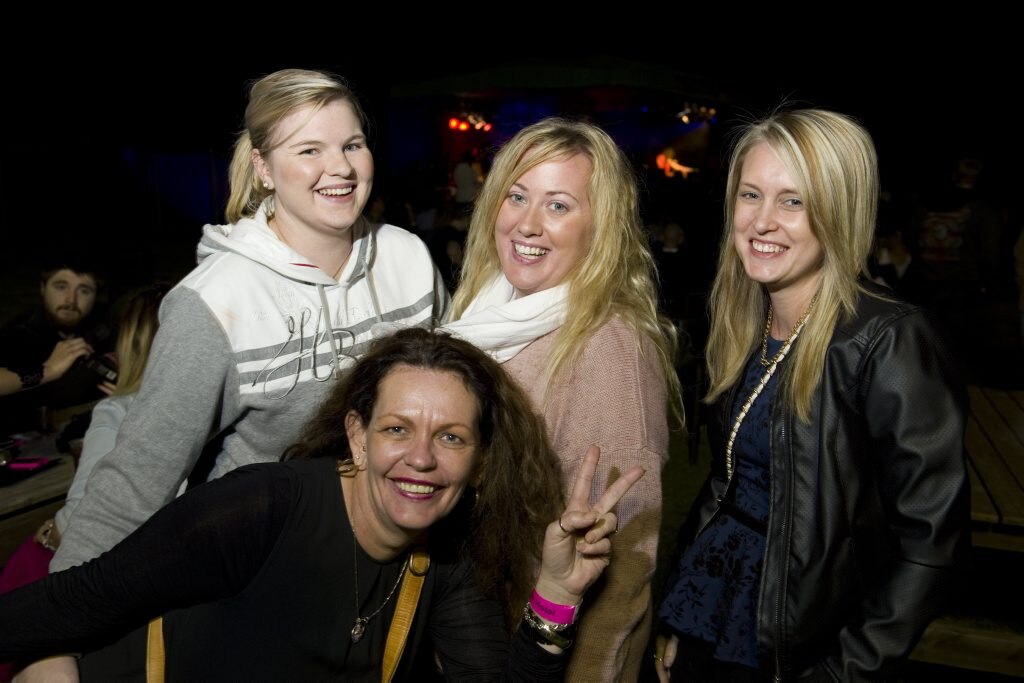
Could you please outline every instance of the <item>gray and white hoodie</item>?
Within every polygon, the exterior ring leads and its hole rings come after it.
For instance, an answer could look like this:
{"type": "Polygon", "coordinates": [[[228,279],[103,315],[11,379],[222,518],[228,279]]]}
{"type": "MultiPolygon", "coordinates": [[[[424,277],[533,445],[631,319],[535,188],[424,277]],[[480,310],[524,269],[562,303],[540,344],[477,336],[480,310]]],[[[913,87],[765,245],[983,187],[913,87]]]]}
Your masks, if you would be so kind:
{"type": "Polygon", "coordinates": [[[153,345],[141,387],[121,427],[114,450],[97,463],[50,568],[52,572],[77,565],[114,546],[161,507],[171,501],[205,449],[214,457],[211,480],[245,464],[278,460],[285,448],[298,440],[301,429],[334,384],[335,368],[343,370],[366,350],[375,333],[384,334],[397,325],[433,327],[446,315],[449,297],[421,239],[392,225],[372,225],[362,218],[354,227],[353,253],[336,281],[276,237],[267,224],[265,204],[253,218],[222,226],[206,225],[198,250],[199,265],[165,296],[160,312],[161,325],[153,345]]]}

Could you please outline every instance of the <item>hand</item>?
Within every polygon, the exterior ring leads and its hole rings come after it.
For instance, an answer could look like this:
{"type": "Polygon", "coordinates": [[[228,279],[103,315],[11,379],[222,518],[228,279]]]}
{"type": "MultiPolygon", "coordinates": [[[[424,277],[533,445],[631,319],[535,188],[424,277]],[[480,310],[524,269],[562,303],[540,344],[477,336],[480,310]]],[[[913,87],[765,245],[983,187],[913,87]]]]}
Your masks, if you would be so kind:
{"type": "Polygon", "coordinates": [[[558,520],[549,524],[545,533],[541,570],[535,589],[546,599],[559,604],[578,605],[587,590],[610,563],[611,540],[607,538],[617,530],[617,518],[611,510],[628,490],[646,473],[639,465],[627,471],[607,489],[592,506],[588,500],[600,453],[599,447],[591,446],[585,454],[583,463],[579,470],[565,511],[558,520]]]}
{"type": "Polygon", "coordinates": [[[676,635],[658,635],[656,639],[655,652],[654,656],[655,662],[655,670],[658,676],[660,683],[667,683],[670,679],[670,672],[675,660],[677,654],[678,638],[676,635]]]}
{"type": "Polygon", "coordinates": [[[97,386],[98,389],[107,396],[111,396],[116,389],[116,384],[108,381],[101,381],[97,386]]]}
{"type": "Polygon", "coordinates": [[[77,359],[94,353],[92,348],[82,337],[76,337],[58,342],[47,360],[43,363],[43,383],[56,380],[63,376],[77,359]]]}
{"type": "Polygon", "coordinates": [[[59,546],[61,535],[52,518],[42,524],[36,532],[33,539],[40,545],[52,551],[56,551],[59,546]]]}

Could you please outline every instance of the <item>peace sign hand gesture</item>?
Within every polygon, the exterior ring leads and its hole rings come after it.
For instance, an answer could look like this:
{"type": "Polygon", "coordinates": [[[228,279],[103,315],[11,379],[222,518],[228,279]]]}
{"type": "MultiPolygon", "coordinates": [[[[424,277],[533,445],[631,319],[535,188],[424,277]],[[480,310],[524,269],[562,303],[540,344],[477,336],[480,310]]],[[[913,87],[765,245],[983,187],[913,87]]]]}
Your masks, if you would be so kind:
{"type": "Polygon", "coordinates": [[[623,474],[591,505],[589,498],[593,479],[600,456],[600,449],[592,445],[585,454],[583,463],[579,470],[565,511],[558,520],[548,525],[545,535],[541,568],[536,587],[541,596],[554,603],[565,605],[578,605],[586,591],[598,578],[610,562],[611,541],[609,536],[617,531],[617,517],[611,510],[626,493],[646,472],[641,466],[633,467],[623,474]]]}

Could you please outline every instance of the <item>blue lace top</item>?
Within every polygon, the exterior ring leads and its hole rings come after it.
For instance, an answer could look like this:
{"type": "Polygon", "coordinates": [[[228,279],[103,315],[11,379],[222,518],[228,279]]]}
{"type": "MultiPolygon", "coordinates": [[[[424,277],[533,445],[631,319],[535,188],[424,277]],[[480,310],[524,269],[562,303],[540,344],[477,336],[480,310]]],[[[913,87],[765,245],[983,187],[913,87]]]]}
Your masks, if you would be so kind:
{"type": "MultiPolygon", "coordinates": [[[[678,632],[711,643],[716,660],[757,667],[757,607],[765,542],[763,531],[754,529],[724,508],[712,520],[681,556],[675,575],[677,579],[662,604],[659,613],[662,619],[678,632]]],[[[740,511],[762,525],[767,523],[770,503],[769,432],[770,408],[774,400],[779,374],[777,370],[752,405],[741,426],[733,446],[735,505],[740,511]]],[[[738,411],[764,375],[765,370],[759,362],[760,354],[755,354],[746,367],[742,386],[737,396],[728,427],[730,432],[738,411]]],[[[782,342],[768,338],[768,358],[772,357],[782,346],[782,342]]]]}

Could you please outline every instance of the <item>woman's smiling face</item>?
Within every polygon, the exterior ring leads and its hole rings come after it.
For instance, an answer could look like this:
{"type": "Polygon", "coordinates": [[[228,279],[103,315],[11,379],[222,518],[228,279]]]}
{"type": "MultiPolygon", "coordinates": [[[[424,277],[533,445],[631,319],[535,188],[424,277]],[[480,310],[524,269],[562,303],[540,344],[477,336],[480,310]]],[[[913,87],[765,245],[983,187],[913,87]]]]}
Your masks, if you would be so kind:
{"type": "Polygon", "coordinates": [[[592,229],[591,208],[588,187],[592,170],[592,162],[586,155],[576,154],[570,157],[546,161],[526,172],[511,185],[499,210],[495,226],[495,241],[503,273],[516,290],[517,296],[526,296],[561,284],[583,259],[589,247],[592,229]]]}
{"type": "Polygon", "coordinates": [[[346,418],[350,445],[356,465],[366,470],[354,481],[358,508],[362,513],[361,523],[381,532],[381,537],[390,537],[397,533],[415,537],[451,512],[471,482],[478,456],[480,407],[477,400],[459,376],[450,372],[398,365],[381,380],[369,424],[363,425],[355,412],[346,418]]]}
{"type": "Polygon", "coordinates": [[[734,245],[749,278],[764,285],[771,294],[794,293],[809,302],[816,290],[822,265],[823,249],[811,227],[804,200],[787,168],[767,143],[753,146],[744,159],[735,202],[733,221],[734,245]]]}
{"type": "Polygon", "coordinates": [[[261,180],[274,190],[275,219],[286,223],[290,229],[333,236],[345,235],[361,215],[371,191],[375,164],[353,104],[343,99],[336,99],[315,110],[312,104],[297,108],[282,119],[274,129],[274,148],[265,154],[254,153],[253,161],[261,180]],[[277,136],[288,136],[281,140],[277,136]]]}

